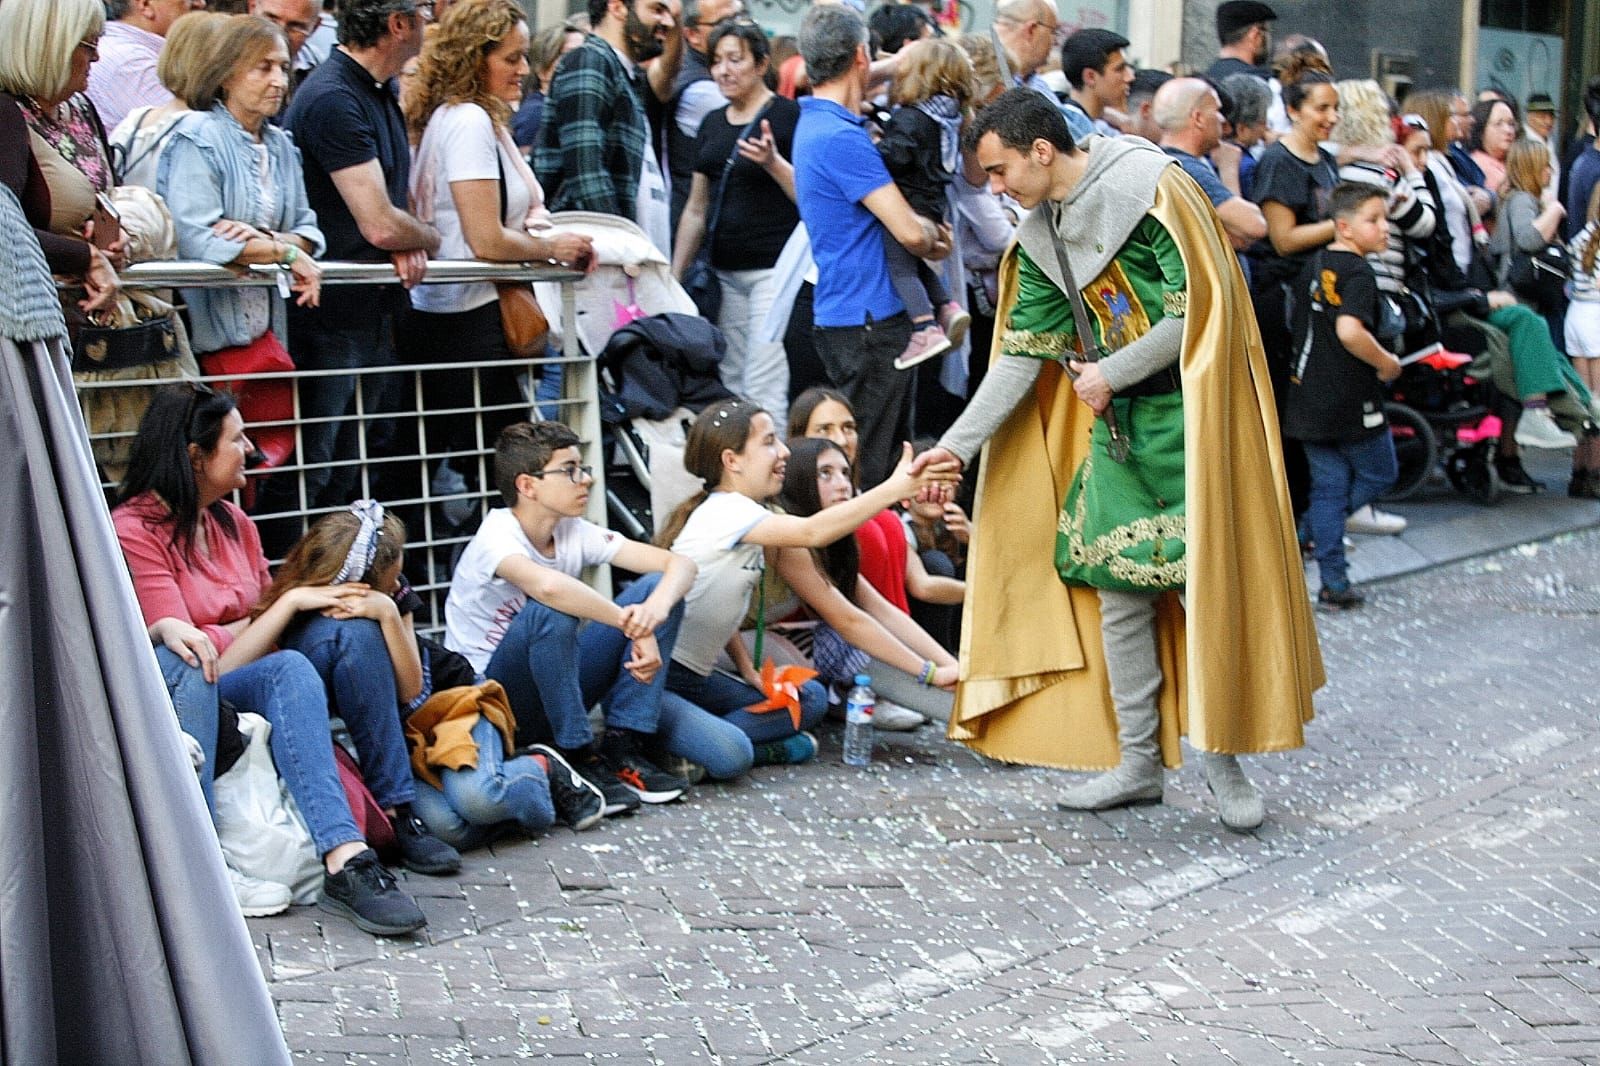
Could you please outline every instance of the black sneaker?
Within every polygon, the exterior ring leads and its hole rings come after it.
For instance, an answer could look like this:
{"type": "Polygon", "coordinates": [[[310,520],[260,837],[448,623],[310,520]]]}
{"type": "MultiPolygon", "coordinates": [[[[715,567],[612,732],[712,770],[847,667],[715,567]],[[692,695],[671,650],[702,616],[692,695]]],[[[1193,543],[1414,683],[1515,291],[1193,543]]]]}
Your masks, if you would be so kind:
{"type": "Polygon", "coordinates": [[[668,773],[647,759],[640,750],[639,735],[631,730],[612,730],[607,733],[603,746],[603,753],[616,778],[643,802],[654,804],[668,803],[679,798],[688,788],[687,780],[668,773]]]}
{"type": "Polygon", "coordinates": [[[396,813],[391,819],[396,835],[397,845],[404,867],[413,872],[436,876],[456,873],[461,867],[461,856],[454,847],[434,836],[420,818],[414,814],[408,804],[397,805],[396,813]]]}
{"type": "Polygon", "coordinates": [[[1523,467],[1519,458],[1502,458],[1497,459],[1495,463],[1496,473],[1504,491],[1514,494],[1533,494],[1544,490],[1545,485],[1529,475],[1523,467]]]}
{"type": "Polygon", "coordinates": [[[1346,585],[1341,588],[1323,586],[1318,595],[1318,605],[1331,609],[1345,610],[1359,607],[1363,605],[1365,601],[1364,595],[1352,586],[1346,585]]]}
{"type": "Polygon", "coordinates": [[[318,903],[319,909],[347,917],[359,928],[374,935],[393,936],[406,935],[425,927],[427,920],[412,898],[400,890],[393,874],[381,864],[375,851],[369,848],[349,859],[339,874],[325,873],[322,894],[318,903]]]}
{"type": "Polygon", "coordinates": [[[551,747],[534,743],[523,751],[542,756],[546,761],[550,794],[557,817],[575,831],[587,830],[597,824],[605,814],[605,796],[600,788],[577,771],[567,760],[551,747]]]}
{"type": "Polygon", "coordinates": [[[1578,470],[1573,472],[1568,487],[1568,497],[1583,499],[1600,499],[1600,471],[1594,470],[1578,470]]]}
{"type": "Polygon", "coordinates": [[[597,745],[591,745],[587,750],[567,752],[564,758],[571,767],[601,793],[604,802],[603,816],[608,817],[623,814],[630,814],[638,809],[641,801],[633,792],[622,784],[608,762],[601,754],[597,745]]]}

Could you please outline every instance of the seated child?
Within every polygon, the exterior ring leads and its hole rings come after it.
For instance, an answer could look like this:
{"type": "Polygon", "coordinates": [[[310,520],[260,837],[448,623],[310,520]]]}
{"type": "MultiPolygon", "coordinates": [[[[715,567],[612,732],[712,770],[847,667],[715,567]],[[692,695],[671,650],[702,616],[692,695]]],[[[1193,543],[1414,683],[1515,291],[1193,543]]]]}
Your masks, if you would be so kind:
{"type": "Polygon", "coordinates": [[[815,743],[803,732],[821,721],[826,709],[826,690],[813,679],[799,688],[799,728],[787,713],[759,709],[767,702],[757,665],[737,633],[766,567],[768,549],[821,548],[847,536],[875,514],[932,482],[953,480],[954,470],[942,467],[911,476],[909,450],[886,482],[846,501],[804,517],[776,513],[766,505],[782,491],[788,450],[769,414],[749,401],[735,399],[714,403],[701,412],[689,430],[683,459],[687,470],[706,484],[704,490],[681,505],[657,538],[695,561],[701,571],[688,598],[682,633],[668,669],[668,690],[742,730],[761,750],[759,761],[775,761],[781,744],[788,761],[801,762],[815,754],[815,743]],[[725,648],[738,672],[733,676],[716,669],[717,658],[725,648]]]}
{"type": "Polygon", "coordinates": [[[1396,455],[1384,412],[1385,385],[1402,372],[1397,356],[1383,348],[1372,333],[1378,322],[1378,293],[1375,274],[1365,257],[1387,248],[1388,224],[1384,194],[1372,185],[1346,182],[1336,187],[1329,197],[1329,212],[1335,224],[1335,240],[1311,257],[1299,280],[1294,308],[1296,346],[1283,422],[1285,435],[1303,442],[1312,479],[1303,537],[1313,543],[1322,585],[1317,601],[1324,607],[1344,609],[1360,606],[1365,599],[1348,581],[1343,535],[1347,516],[1374,501],[1393,484],[1397,475],[1396,455]]]}
{"type": "Polygon", "coordinates": [[[688,782],[663,770],[645,752],[661,726],[664,661],[671,651],[683,610],[681,601],[692,585],[697,569],[687,558],[629,539],[583,519],[592,480],[590,468],[582,465],[578,437],[563,423],[520,423],[504,428],[496,442],[493,476],[507,506],[491,510],[457,562],[446,603],[446,647],[465,656],[476,670],[503,685],[518,723],[517,745],[547,740],[584,776],[604,792],[608,815],[633,810],[640,802],[665,803],[680,797],[688,782]],[[585,567],[610,563],[643,575],[612,602],[579,579],[585,567]],[[606,734],[596,743],[586,709],[603,696],[606,734]]]}
{"type": "Polygon", "coordinates": [[[473,669],[464,658],[414,634],[412,618],[421,601],[402,576],[406,528],[399,518],[374,501],[364,500],[318,520],[290,552],[263,601],[263,608],[292,589],[356,581],[367,588],[361,598],[348,598],[321,615],[306,614],[285,631],[284,646],[297,647],[329,642],[340,620],[366,618],[378,624],[389,656],[415,775],[413,809],[435,836],[459,849],[476,848],[515,826],[531,836],[549,827],[557,816],[578,831],[600,821],[604,795],[550,749],[512,751],[516,723],[501,693],[477,687],[473,669]]]}

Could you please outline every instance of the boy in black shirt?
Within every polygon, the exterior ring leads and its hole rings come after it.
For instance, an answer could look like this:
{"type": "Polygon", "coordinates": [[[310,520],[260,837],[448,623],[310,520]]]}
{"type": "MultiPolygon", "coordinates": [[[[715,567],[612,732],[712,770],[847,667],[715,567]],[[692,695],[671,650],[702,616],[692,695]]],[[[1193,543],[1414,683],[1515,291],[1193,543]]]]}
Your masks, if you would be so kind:
{"type": "Polygon", "coordinates": [[[1378,293],[1374,272],[1364,257],[1387,247],[1388,229],[1385,196],[1371,185],[1344,182],[1331,192],[1328,210],[1335,223],[1335,241],[1312,255],[1295,288],[1294,333],[1296,344],[1285,405],[1284,433],[1303,442],[1311,476],[1310,500],[1301,535],[1313,543],[1322,583],[1318,604],[1341,609],[1359,606],[1365,599],[1348,581],[1343,541],[1345,517],[1373,501],[1393,484],[1397,475],[1396,456],[1384,414],[1385,383],[1393,381],[1402,370],[1397,357],[1381,346],[1372,333],[1378,321],[1378,293]]]}

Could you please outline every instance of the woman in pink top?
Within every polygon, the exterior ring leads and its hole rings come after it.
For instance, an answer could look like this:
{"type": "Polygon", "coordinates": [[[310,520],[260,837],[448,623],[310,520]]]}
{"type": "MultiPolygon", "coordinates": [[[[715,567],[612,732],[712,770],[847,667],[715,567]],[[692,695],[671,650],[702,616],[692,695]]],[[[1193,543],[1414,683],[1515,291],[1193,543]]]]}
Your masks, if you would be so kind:
{"type": "MultiPolygon", "coordinates": [[[[426,919],[367,845],[355,823],[335,766],[329,728],[328,688],[313,651],[279,650],[304,612],[316,618],[347,612],[366,595],[367,587],[356,583],[295,589],[254,620],[250,614],[271,580],[252,519],[226,498],[244,485],[245,460],[254,451],[232,397],[197,383],[161,389],[143,417],[113,520],[143,612],[183,729],[199,741],[207,760],[200,774],[209,804],[217,741],[220,698],[269,720],[275,765],[301,810],[326,869],[321,908],[349,916],[360,928],[382,935],[400,935],[423,927],[426,919]]],[[[333,686],[342,713],[362,753],[365,775],[379,802],[401,807],[414,796],[386,651],[375,623],[354,617],[345,623],[352,649],[360,646],[370,625],[385,669],[363,669],[355,686],[340,678],[333,686]]],[[[270,899],[261,886],[236,876],[234,885],[247,912],[269,913],[270,899]]],[[[410,817],[395,819],[402,842],[408,834],[410,817]]],[[[423,831],[424,844],[455,853],[423,831]]]]}

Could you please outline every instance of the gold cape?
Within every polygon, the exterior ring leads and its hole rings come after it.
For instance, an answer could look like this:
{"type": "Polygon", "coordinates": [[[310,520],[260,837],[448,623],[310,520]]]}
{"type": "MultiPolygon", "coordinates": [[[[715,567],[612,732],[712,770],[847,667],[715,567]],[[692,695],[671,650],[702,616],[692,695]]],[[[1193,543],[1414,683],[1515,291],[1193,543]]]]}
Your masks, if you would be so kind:
{"type": "MultiPolygon", "coordinates": [[[[1185,401],[1187,620],[1174,592],[1163,594],[1158,611],[1158,641],[1163,670],[1158,737],[1166,766],[1181,765],[1180,736],[1203,751],[1245,753],[1292,749],[1303,745],[1303,724],[1313,717],[1312,694],[1325,680],[1285,479],[1277,417],[1260,336],[1243,279],[1219,221],[1200,190],[1173,167],[1159,180],[1151,212],[1176,241],[1189,278],[1180,367],[1185,401]]],[[[1065,587],[1054,569],[1055,526],[1068,485],[1087,452],[1091,416],[1056,363],[1045,363],[1032,402],[1023,401],[991,439],[984,453],[966,587],[960,654],[961,678],[947,735],[986,755],[1004,761],[1071,769],[1101,769],[1116,765],[1121,755],[1101,645],[1098,595],[1093,589],[1065,587]]],[[[1018,289],[1015,245],[1001,262],[999,323],[1005,323],[1018,289]]],[[[999,357],[1004,329],[997,329],[991,359],[999,357]]]]}

